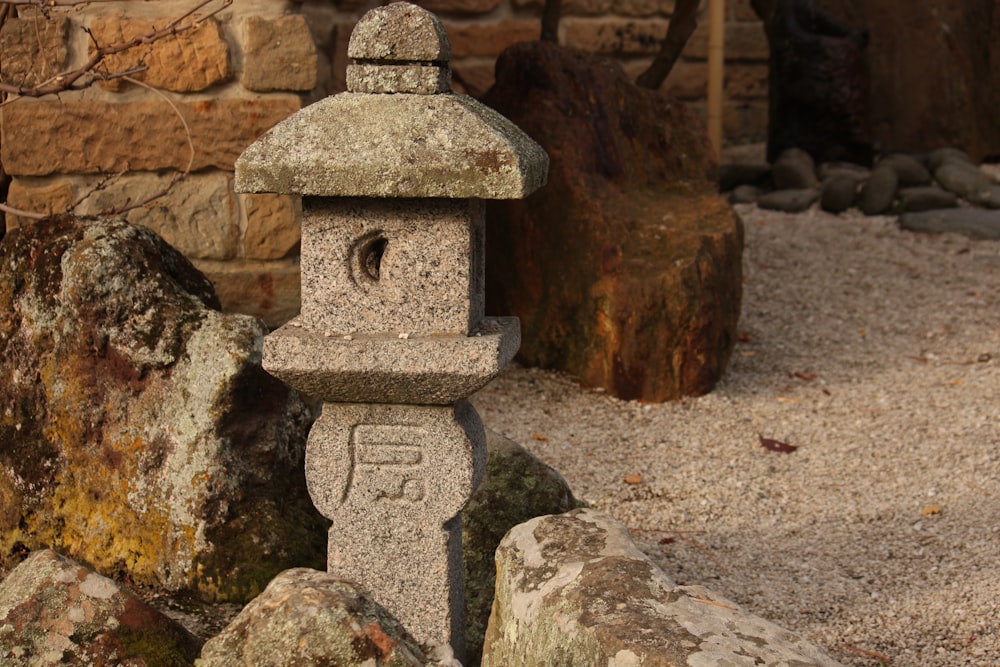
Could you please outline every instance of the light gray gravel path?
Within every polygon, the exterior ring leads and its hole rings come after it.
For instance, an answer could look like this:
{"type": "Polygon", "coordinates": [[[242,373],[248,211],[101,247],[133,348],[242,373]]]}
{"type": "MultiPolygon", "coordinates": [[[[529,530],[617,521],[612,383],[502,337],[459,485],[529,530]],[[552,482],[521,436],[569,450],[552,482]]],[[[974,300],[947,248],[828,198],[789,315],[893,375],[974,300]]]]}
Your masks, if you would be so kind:
{"type": "Polygon", "coordinates": [[[891,217],[830,216],[814,209],[795,215],[761,211],[751,205],[740,205],[747,231],[742,337],[725,378],[710,395],[656,406],[622,401],[579,388],[568,376],[514,367],[473,398],[487,426],[523,444],[564,474],[577,494],[623,522],[677,582],[707,586],[819,644],[845,665],[939,666],[1000,665],[1000,243],[901,232],[891,217]],[[796,446],[793,453],[772,452],[761,446],[760,436],[796,446]]]}

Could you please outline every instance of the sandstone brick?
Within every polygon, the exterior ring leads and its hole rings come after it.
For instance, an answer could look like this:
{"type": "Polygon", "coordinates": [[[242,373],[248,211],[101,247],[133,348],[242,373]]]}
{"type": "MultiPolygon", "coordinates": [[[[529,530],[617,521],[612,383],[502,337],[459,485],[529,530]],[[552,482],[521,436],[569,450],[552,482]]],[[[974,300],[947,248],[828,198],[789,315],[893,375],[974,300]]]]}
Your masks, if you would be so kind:
{"type": "MultiPolygon", "coordinates": [[[[14,175],[46,175],[54,173],[88,173],[182,169],[187,166],[190,154],[185,130],[170,106],[158,98],[118,103],[65,96],[61,99],[22,100],[2,108],[2,162],[7,173],[14,175]]],[[[213,167],[231,171],[236,159],[246,147],[265,131],[300,108],[300,99],[293,95],[274,95],[256,99],[227,99],[177,103],[190,129],[196,155],[191,170],[213,167]]]]}
{"type": "MultiPolygon", "coordinates": [[[[10,184],[6,202],[11,207],[26,211],[47,214],[57,214],[65,212],[73,200],[73,188],[71,182],[66,179],[47,180],[39,182],[32,179],[26,179],[14,178],[10,184]]],[[[9,231],[22,225],[31,223],[34,219],[6,214],[6,230],[9,231]]]]}
{"type": "Polygon", "coordinates": [[[258,194],[240,195],[246,215],[246,224],[243,241],[243,258],[263,260],[282,259],[298,251],[301,234],[301,198],[287,195],[258,194]]]}
{"type": "MultiPolygon", "coordinates": [[[[762,22],[728,22],[725,27],[725,56],[727,60],[750,60],[767,61],[769,56],[768,43],[762,22]]],[[[707,59],[708,51],[708,27],[706,21],[702,21],[692,36],[683,53],[685,57],[696,59],[707,59]]]]}
{"type": "MultiPolygon", "coordinates": [[[[222,171],[189,175],[169,188],[167,194],[142,207],[128,211],[123,215],[132,224],[148,228],[160,235],[171,245],[190,258],[226,259],[236,256],[239,231],[231,175],[222,171]]],[[[79,215],[90,215],[102,212],[123,209],[130,204],[143,201],[167,189],[172,176],[146,173],[125,175],[112,180],[83,200],[77,208],[79,215]]]]}
{"type": "MultiPolygon", "coordinates": [[[[111,73],[126,71],[141,66],[147,66],[147,70],[130,75],[155,87],[178,92],[201,91],[215,84],[227,81],[232,77],[228,48],[220,24],[211,17],[192,29],[163,38],[149,45],[145,44],[108,57],[102,62],[102,69],[111,73]]],[[[89,26],[95,41],[102,46],[125,42],[155,30],[154,22],[128,17],[121,13],[96,17],[89,26]]],[[[125,83],[120,80],[101,82],[106,89],[117,90],[125,83]]],[[[91,55],[96,50],[93,40],[90,45],[91,55]]]]}
{"type": "Polygon", "coordinates": [[[675,6],[675,0],[613,0],[611,10],[613,13],[625,16],[652,16],[656,15],[669,16],[673,13],[675,6]]]}
{"type": "Polygon", "coordinates": [[[53,17],[49,20],[39,14],[38,17],[7,19],[0,30],[0,79],[7,84],[29,87],[35,86],[49,79],[65,69],[68,54],[67,45],[69,22],[66,18],[53,17]]]}
{"type": "Polygon", "coordinates": [[[241,78],[242,86],[257,92],[266,92],[283,90],[294,91],[309,91],[317,85],[318,57],[311,33],[305,19],[301,14],[276,17],[248,16],[245,22],[244,68],[241,78]]]}
{"type": "Polygon", "coordinates": [[[277,328],[298,314],[300,305],[300,283],[299,264],[297,258],[273,261],[211,261],[194,259],[193,263],[213,284],[225,311],[252,315],[260,318],[272,329],[277,328]]]}
{"type": "Polygon", "coordinates": [[[493,58],[477,58],[458,61],[452,63],[452,87],[457,92],[464,93],[477,98],[481,96],[493,85],[495,78],[495,64],[493,58]]]}
{"type": "Polygon", "coordinates": [[[432,12],[446,14],[452,13],[461,14],[484,14],[493,11],[501,4],[501,0],[426,0],[419,3],[422,7],[432,12]]]}
{"type": "Polygon", "coordinates": [[[485,23],[445,24],[451,45],[453,59],[474,56],[497,56],[510,45],[518,42],[538,39],[540,32],[538,20],[527,21],[523,20],[508,20],[495,23],[485,23]]]}
{"type": "Polygon", "coordinates": [[[605,20],[576,18],[565,20],[564,42],[566,46],[586,51],[609,55],[631,55],[654,54],[658,51],[661,41],[666,33],[668,21],[656,19],[646,20],[633,20],[617,19],[605,20]]]}

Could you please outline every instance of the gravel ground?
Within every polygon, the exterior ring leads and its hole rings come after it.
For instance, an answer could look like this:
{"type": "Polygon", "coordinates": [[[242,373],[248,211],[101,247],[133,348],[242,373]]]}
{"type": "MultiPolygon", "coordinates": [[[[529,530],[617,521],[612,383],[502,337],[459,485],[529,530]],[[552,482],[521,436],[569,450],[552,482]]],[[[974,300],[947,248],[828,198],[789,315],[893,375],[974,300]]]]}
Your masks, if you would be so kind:
{"type": "Polygon", "coordinates": [[[642,546],[678,583],[705,585],[819,644],[845,665],[941,666],[1000,665],[1000,243],[901,232],[891,217],[831,216],[815,210],[790,216],[740,205],[746,228],[744,303],[738,343],[726,375],[710,395],[662,405],[627,402],[580,388],[571,378],[551,372],[514,367],[473,398],[487,426],[519,442],[564,474],[577,495],[626,523],[642,546]],[[761,437],[797,447],[794,452],[774,452],[762,446],[761,437]]]}

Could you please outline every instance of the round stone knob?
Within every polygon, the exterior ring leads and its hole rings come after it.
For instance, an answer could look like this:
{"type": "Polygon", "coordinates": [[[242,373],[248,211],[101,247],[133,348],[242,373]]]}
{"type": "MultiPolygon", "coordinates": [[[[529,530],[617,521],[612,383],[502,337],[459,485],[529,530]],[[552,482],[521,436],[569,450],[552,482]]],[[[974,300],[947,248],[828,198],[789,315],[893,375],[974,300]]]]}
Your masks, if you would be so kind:
{"type": "Polygon", "coordinates": [[[398,2],[371,10],[362,17],[352,33],[348,47],[348,55],[353,61],[347,68],[347,87],[349,92],[431,94],[450,92],[450,69],[448,63],[451,56],[450,44],[443,25],[435,15],[416,5],[405,2],[398,2]]]}

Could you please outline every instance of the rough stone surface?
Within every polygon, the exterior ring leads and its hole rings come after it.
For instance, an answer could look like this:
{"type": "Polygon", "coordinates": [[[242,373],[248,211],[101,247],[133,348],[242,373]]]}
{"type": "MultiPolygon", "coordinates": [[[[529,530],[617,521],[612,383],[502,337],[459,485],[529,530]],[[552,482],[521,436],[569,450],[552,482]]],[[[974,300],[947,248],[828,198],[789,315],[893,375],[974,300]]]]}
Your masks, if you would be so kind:
{"type": "Polygon", "coordinates": [[[311,415],[296,394],[259,368],[264,327],[254,318],[221,314],[210,284],[178,253],[151,232],[116,221],[57,220],[33,224],[11,232],[0,244],[0,406],[0,549],[1,566],[10,568],[16,544],[53,547],[104,572],[166,591],[190,590],[206,599],[243,601],[257,594],[274,574],[292,565],[322,561],[324,523],[311,507],[302,472],[305,437],[311,415]]]}
{"type": "Polygon", "coordinates": [[[497,376],[516,353],[520,342],[520,333],[517,318],[486,318],[472,335],[428,335],[424,336],[370,335],[327,336],[321,332],[303,327],[299,317],[267,336],[264,345],[264,366],[269,372],[305,394],[326,401],[424,404],[437,405],[450,404],[475,392],[497,376]]]}
{"type": "Polygon", "coordinates": [[[904,214],[900,216],[899,223],[902,228],[912,231],[931,233],[951,233],[960,234],[975,239],[1000,240],[1000,211],[958,208],[904,214]]]}
{"type": "Polygon", "coordinates": [[[592,510],[578,509],[562,515],[536,518],[511,529],[497,551],[497,590],[483,653],[483,667],[506,667],[510,665],[641,665],[661,667],[725,665],[836,666],[819,648],[767,621],[741,610],[737,605],[700,586],[677,586],[634,545],[626,529],[608,516],[592,510]]]}
{"type": "Polygon", "coordinates": [[[342,93],[311,105],[280,124],[246,150],[237,163],[236,190],[243,192],[265,192],[328,196],[483,198],[522,198],[545,183],[547,157],[541,149],[508,120],[468,97],[459,95],[375,95],[363,93],[342,93]]]}
{"type": "MultiPolygon", "coordinates": [[[[131,77],[157,88],[178,92],[197,92],[232,79],[228,47],[220,24],[212,17],[191,29],[162,38],[150,44],[143,44],[105,58],[101,64],[111,73],[130,71],[141,65],[147,69],[130,74],[131,77]]],[[[163,25],[117,13],[96,17],[89,25],[94,37],[89,46],[91,56],[95,53],[96,45],[105,46],[126,42],[150,33],[163,25]]],[[[119,79],[114,79],[100,84],[110,90],[117,90],[127,83],[119,79]]]]}
{"type": "Polygon", "coordinates": [[[495,552],[505,534],[516,525],[542,515],[564,513],[580,506],[563,477],[514,441],[486,429],[488,459],[485,475],[462,514],[463,530],[462,536],[465,579],[466,653],[465,665],[479,664],[486,629],[493,602],[496,577],[495,552]]]}
{"type": "Polygon", "coordinates": [[[512,313],[522,320],[521,358],[528,364],[568,371],[590,386],[604,387],[618,397],[657,401],[708,391],[724,370],[735,338],[741,292],[742,229],[727,203],[714,194],[716,170],[709,144],[695,115],[680,103],[633,85],[616,66],[539,41],[511,46],[498,61],[498,82],[484,100],[525,129],[553,155],[549,185],[527,201],[487,206],[487,312],[512,313]]]}
{"type": "MultiPolygon", "coordinates": [[[[10,183],[7,194],[6,202],[9,206],[25,211],[53,215],[65,213],[68,207],[73,203],[74,195],[72,183],[66,179],[60,179],[52,181],[39,183],[26,179],[14,178],[10,183]]],[[[5,215],[7,232],[22,225],[32,223],[34,219],[9,214],[5,215]]]]}
{"type": "Polygon", "coordinates": [[[339,198],[307,198],[301,252],[303,293],[301,323],[305,328],[326,334],[410,334],[414,335],[451,334],[468,335],[479,325],[484,313],[484,205],[480,200],[339,198]]]}
{"type": "Polygon", "coordinates": [[[428,406],[326,403],[310,434],[306,456],[306,478],[313,501],[321,513],[332,521],[328,551],[328,572],[363,584],[378,602],[386,607],[423,643],[452,646],[461,656],[464,642],[461,525],[460,513],[486,470],[486,436],[477,412],[464,400],[453,406],[428,406]]]}
{"type": "Polygon", "coordinates": [[[0,654],[6,667],[42,667],[48,665],[69,665],[83,667],[98,665],[128,665],[132,667],[181,667],[193,664],[202,643],[181,627],[112,581],[46,548],[33,553],[0,583],[0,654]]]}
{"type": "Polygon", "coordinates": [[[49,20],[39,14],[33,17],[21,18],[7,18],[0,29],[0,75],[4,83],[28,87],[37,86],[64,70],[68,58],[67,41],[69,22],[65,17],[49,20]]]}
{"type": "Polygon", "coordinates": [[[148,199],[167,190],[167,194],[146,206],[128,211],[122,215],[129,223],[152,230],[189,259],[229,259],[235,257],[238,249],[239,229],[235,197],[232,191],[232,173],[211,171],[191,175],[171,185],[173,177],[168,174],[132,173],[112,180],[86,198],[75,211],[78,215],[89,216],[122,209],[130,204],[148,199]]]}
{"type": "Polygon", "coordinates": [[[311,32],[304,16],[296,14],[276,17],[250,16],[245,19],[244,61],[241,82],[244,87],[255,92],[288,91],[309,91],[317,86],[318,56],[311,32]]]}
{"type": "Polygon", "coordinates": [[[275,261],[228,261],[194,260],[195,265],[212,282],[224,311],[245,314],[260,318],[269,328],[274,329],[286,323],[298,314],[300,309],[300,268],[298,258],[275,261]]]}
{"type": "Polygon", "coordinates": [[[420,62],[445,63],[451,60],[451,48],[448,36],[440,20],[430,11],[408,2],[401,2],[373,9],[365,14],[352,31],[348,47],[348,57],[358,60],[369,61],[420,62]]]}
{"type": "Polygon", "coordinates": [[[246,225],[243,235],[243,258],[261,260],[281,259],[297,254],[300,246],[302,206],[300,198],[286,195],[256,194],[240,195],[246,217],[246,225]]]}
{"type": "Polygon", "coordinates": [[[910,212],[916,212],[955,207],[957,203],[957,198],[954,194],[936,186],[924,186],[902,188],[898,191],[901,211],[910,212]]]}
{"type": "Polygon", "coordinates": [[[861,194],[860,208],[865,215],[877,215],[887,211],[896,197],[898,186],[898,176],[895,169],[888,167],[876,167],[862,189],[861,194]]]}
{"type": "MultiPolygon", "coordinates": [[[[191,158],[187,135],[182,124],[170,106],[158,98],[119,103],[85,99],[67,94],[62,100],[24,100],[2,107],[2,160],[6,173],[13,175],[46,175],[56,173],[116,173],[122,171],[151,171],[186,168],[191,158]],[[39,142],[36,137],[59,136],[59,142],[39,142]]],[[[273,95],[258,99],[223,99],[175,103],[189,126],[194,149],[193,171],[210,167],[231,170],[243,149],[274,124],[298,110],[301,101],[295,95],[273,95]]]]}
{"type": "Polygon", "coordinates": [[[280,573],[219,635],[206,642],[198,663],[199,667],[285,667],[289,665],[335,665],[339,667],[424,667],[428,662],[421,648],[397,620],[357,584],[324,572],[303,568],[296,568],[280,573]]]}
{"type": "Polygon", "coordinates": [[[820,197],[820,192],[812,188],[800,188],[796,189],[779,190],[763,194],[758,198],[757,204],[762,208],[792,213],[804,211],[814,204],[820,197]]]}

